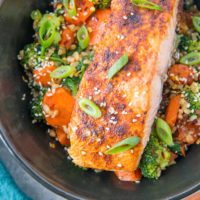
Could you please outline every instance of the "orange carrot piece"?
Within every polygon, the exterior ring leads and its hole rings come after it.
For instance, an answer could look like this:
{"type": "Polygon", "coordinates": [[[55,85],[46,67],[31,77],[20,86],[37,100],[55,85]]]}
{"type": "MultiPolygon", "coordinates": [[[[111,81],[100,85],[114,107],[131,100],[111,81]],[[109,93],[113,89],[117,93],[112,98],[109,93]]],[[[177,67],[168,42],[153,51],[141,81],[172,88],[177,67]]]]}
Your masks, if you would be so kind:
{"type": "Polygon", "coordinates": [[[64,131],[63,128],[57,128],[56,131],[57,136],[58,140],[61,145],[69,145],[70,143],[69,139],[68,139],[67,135],[64,131]]]}
{"type": "Polygon", "coordinates": [[[51,91],[46,93],[43,99],[43,110],[45,114],[45,118],[48,124],[54,127],[58,127],[63,126],[68,124],[70,120],[72,111],[74,106],[75,100],[67,90],[63,88],[58,88],[54,90],[56,91],[51,91]]]}
{"type": "Polygon", "coordinates": [[[44,68],[40,68],[33,71],[34,77],[35,82],[42,85],[44,87],[46,87],[50,85],[51,81],[50,73],[56,69],[56,67],[54,66],[47,66],[44,68]]]}
{"type": "Polygon", "coordinates": [[[75,40],[75,32],[68,28],[67,28],[63,30],[62,34],[62,38],[60,42],[60,46],[66,47],[68,50],[74,42],[75,40]]]}
{"type": "Polygon", "coordinates": [[[65,18],[66,22],[70,23],[68,24],[80,25],[84,23],[90,16],[95,10],[94,5],[92,2],[93,1],[87,0],[75,0],[75,2],[77,10],[77,14],[76,16],[72,18],[69,16],[67,12],[66,13],[65,18]]]}
{"type": "Polygon", "coordinates": [[[174,65],[170,68],[168,73],[169,75],[169,77],[174,83],[179,84],[190,84],[188,85],[192,84],[193,80],[194,73],[192,69],[189,66],[181,64],[176,64],[174,65]]]}
{"type": "Polygon", "coordinates": [[[102,34],[104,33],[104,29],[107,22],[111,13],[111,10],[109,9],[105,9],[101,10],[97,10],[94,15],[90,17],[87,21],[87,26],[90,30],[91,28],[91,32],[89,32],[90,40],[90,45],[94,45],[98,43],[101,39],[102,34]]]}
{"type": "Polygon", "coordinates": [[[142,175],[140,169],[137,169],[137,170],[133,172],[121,171],[115,171],[116,176],[121,180],[124,181],[134,181],[132,182],[140,181],[142,177],[142,175]]]}
{"type": "Polygon", "coordinates": [[[180,106],[181,95],[176,95],[178,96],[175,96],[171,98],[167,108],[165,119],[167,123],[168,123],[171,128],[173,128],[175,126],[177,119],[180,106]]]}

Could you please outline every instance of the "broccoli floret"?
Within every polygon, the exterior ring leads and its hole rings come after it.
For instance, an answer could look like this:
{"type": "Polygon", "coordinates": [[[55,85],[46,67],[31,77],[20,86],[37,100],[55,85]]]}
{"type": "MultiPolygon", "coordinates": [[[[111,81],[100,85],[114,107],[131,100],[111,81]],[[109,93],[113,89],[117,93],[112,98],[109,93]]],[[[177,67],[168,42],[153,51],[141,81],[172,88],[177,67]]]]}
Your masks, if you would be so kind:
{"type": "Polygon", "coordinates": [[[72,94],[74,97],[77,93],[80,81],[80,77],[74,77],[70,78],[72,77],[68,77],[62,80],[62,85],[70,89],[72,93],[72,94]]]}
{"type": "Polygon", "coordinates": [[[183,93],[186,100],[188,101],[190,105],[190,109],[196,111],[196,110],[200,110],[200,83],[194,82],[193,81],[192,85],[188,86],[185,87],[183,93]]]}
{"type": "Polygon", "coordinates": [[[151,133],[150,139],[144,151],[140,164],[140,168],[142,173],[144,177],[152,179],[157,179],[161,175],[161,171],[165,169],[169,164],[170,158],[170,152],[169,150],[158,138],[155,130],[153,130],[152,135],[151,133]]]}
{"type": "Polygon", "coordinates": [[[178,41],[178,49],[182,51],[187,51],[189,48],[191,42],[190,38],[184,35],[178,35],[177,39],[178,41]]]}
{"type": "Polygon", "coordinates": [[[20,61],[21,59],[21,63],[25,69],[32,69],[36,66],[38,61],[37,60],[36,56],[34,55],[37,55],[38,51],[38,45],[35,43],[31,43],[33,44],[29,44],[25,46],[23,50],[20,51],[19,55],[18,57],[20,61]]]}
{"type": "Polygon", "coordinates": [[[43,112],[42,107],[42,101],[44,96],[47,91],[47,89],[46,88],[35,88],[35,93],[36,93],[38,94],[34,97],[33,98],[31,102],[31,114],[34,119],[38,121],[36,122],[42,122],[44,120],[44,116],[42,110],[43,112]],[[36,90],[38,89],[38,91],[36,90]]]}
{"type": "Polygon", "coordinates": [[[94,5],[101,9],[105,9],[110,7],[111,0],[93,0],[94,5]]]}

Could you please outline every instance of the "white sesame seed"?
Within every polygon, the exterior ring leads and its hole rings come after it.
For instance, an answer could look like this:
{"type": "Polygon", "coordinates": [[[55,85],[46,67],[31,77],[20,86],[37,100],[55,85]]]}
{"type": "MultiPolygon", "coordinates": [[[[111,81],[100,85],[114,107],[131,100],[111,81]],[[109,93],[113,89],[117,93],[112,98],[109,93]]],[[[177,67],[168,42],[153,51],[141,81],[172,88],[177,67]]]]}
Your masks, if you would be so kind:
{"type": "Polygon", "coordinates": [[[121,168],[123,166],[121,165],[123,164],[119,163],[118,162],[117,167],[121,168]]]}
{"type": "Polygon", "coordinates": [[[127,20],[128,19],[127,16],[123,16],[123,19],[127,20]]]}
{"type": "Polygon", "coordinates": [[[97,142],[101,142],[101,138],[97,138],[96,142],[97,140],[97,142]]]}
{"type": "Polygon", "coordinates": [[[131,74],[130,71],[129,73],[127,73],[128,78],[131,74]]]}
{"type": "Polygon", "coordinates": [[[108,149],[111,147],[108,145],[105,147],[108,149]]]}
{"type": "Polygon", "coordinates": [[[133,123],[137,122],[137,119],[133,119],[132,121],[133,123]]]}
{"type": "Polygon", "coordinates": [[[126,115],[127,113],[124,109],[122,112],[122,115],[126,115]]]}
{"type": "Polygon", "coordinates": [[[105,129],[108,131],[111,129],[107,127],[105,129]]]}
{"type": "Polygon", "coordinates": [[[141,114],[137,114],[136,117],[141,117],[141,114]]]}
{"type": "Polygon", "coordinates": [[[103,156],[103,153],[102,152],[98,152],[99,155],[102,156],[103,156]]]}
{"type": "Polygon", "coordinates": [[[86,152],[85,151],[81,151],[82,156],[83,155],[86,155],[86,152]]]}

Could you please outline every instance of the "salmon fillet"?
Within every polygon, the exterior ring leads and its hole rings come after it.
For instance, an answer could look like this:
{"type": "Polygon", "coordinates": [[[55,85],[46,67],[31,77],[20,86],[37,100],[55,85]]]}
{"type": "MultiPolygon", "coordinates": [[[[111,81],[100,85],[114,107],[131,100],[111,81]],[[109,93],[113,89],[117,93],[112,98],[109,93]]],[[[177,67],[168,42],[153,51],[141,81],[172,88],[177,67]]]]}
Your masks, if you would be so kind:
{"type": "Polygon", "coordinates": [[[106,26],[100,42],[95,49],[95,56],[93,62],[86,71],[80,85],[79,91],[77,95],[77,101],[71,119],[69,126],[69,134],[71,145],[68,151],[75,164],[83,167],[103,170],[118,171],[133,171],[137,169],[144,149],[149,139],[152,125],[161,100],[162,92],[162,77],[166,74],[170,61],[175,33],[176,21],[176,16],[178,4],[178,0],[169,0],[165,1],[159,0],[153,0],[163,7],[163,12],[139,8],[131,4],[129,0],[112,0],[111,7],[111,15],[106,26]],[[104,152],[115,144],[131,136],[136,136],[140,137],[140,142],[134,149],[113,155],[105,155],[104,152]],[[78,100],[82,97],[90,99],[100,107],[102,114],[101,118],[95,119],[83,112],[78,105],[78,100]],[[109,81],[107,77],[108,71],[115,62],[126,53],[129,55],[129,62],[118,74],[109,81]]]}

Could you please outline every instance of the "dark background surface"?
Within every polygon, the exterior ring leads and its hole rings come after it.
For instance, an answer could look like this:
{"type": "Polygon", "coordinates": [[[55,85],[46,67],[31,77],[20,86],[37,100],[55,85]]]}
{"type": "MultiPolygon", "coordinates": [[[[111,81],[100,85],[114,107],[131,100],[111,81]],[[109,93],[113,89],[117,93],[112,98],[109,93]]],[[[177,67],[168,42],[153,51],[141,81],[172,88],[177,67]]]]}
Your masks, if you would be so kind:
{"type": "MultiPolygon", "coordinates": [[[[139,200],[150,199],[163,199],[176,197],[179,198],[195,190],[200,181],[200,147],[193,147],[188,153],[187,159],[180,159],[177,164],[169,168],[158,181],[149,181],[144,179],[141,184],[125,183],[120,181],[111,173],[106,173],[96,174],[92,172],[84,171],[75,166],[69,161],[61,148],[53,150],[49,147],[48,140],[48,136],[45,132],[45,127],[32,125],[30,115],[28,109],[29,103],[29,91],[21,78],[23,71],[18,62],[16,56],[18,52],[26,43],[30,42],[32,33],[31,22],[29,15],[33,8],[40,8],[44,9],[47,5],[47,1],[39,0],[5,0],[0,10],[0,92],[0,128],[2,131],[2,136],[13,153],[14,156],[29,173],[42,183],[54,191],[67,197],[69,193],[80,198],[101,199],[135,199],[139,200]],[[27,96],[25,101],[20,100],[25,92],[27,96]],[[178,193],[182,195],[177,197],[178,193]]],[[[36,183],[30,187],[35,187],[36,183]]]]}

